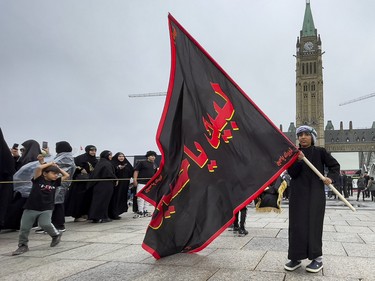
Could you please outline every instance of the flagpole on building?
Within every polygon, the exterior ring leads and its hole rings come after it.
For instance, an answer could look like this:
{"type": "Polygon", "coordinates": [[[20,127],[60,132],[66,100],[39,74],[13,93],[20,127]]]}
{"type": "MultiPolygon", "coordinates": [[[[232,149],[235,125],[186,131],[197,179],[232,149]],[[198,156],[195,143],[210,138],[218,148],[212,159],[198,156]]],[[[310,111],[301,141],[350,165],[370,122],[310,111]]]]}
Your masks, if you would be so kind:
{"type": "MultiPolygon", "coordinates": [[[[350,204],[351,203],[347,201],[345,197],[343,197],[341,193],[331,184],[329,184],[328,187],[344,202],[351,210],[355,212],[357,210],[350,204]]],[[[326,178],[319,172],[321,171],[317,170],[315,166],[305,157],[303,157],[302,160],[318,175],[321,180],[323,180],[326,178]]]]}

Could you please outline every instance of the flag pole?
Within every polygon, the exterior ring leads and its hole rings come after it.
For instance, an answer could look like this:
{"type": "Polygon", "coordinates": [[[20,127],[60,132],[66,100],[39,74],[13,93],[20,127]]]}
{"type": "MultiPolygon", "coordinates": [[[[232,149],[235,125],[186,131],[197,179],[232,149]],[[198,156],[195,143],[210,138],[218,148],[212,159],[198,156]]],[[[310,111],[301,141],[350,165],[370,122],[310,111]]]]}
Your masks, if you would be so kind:
{"type": "MultiPolygon", "coordinates": [[[[343,197],[341,193],[331,184],[328,185],[328,186],[339,198],[340,199],[354,212],[357,210],[347,201],[345,197],[343,197]]],[[[325,178],[316,168],[306,157],[303,157],[302,160],[318,175],[321,180],[324,180],[325,178]]]]}

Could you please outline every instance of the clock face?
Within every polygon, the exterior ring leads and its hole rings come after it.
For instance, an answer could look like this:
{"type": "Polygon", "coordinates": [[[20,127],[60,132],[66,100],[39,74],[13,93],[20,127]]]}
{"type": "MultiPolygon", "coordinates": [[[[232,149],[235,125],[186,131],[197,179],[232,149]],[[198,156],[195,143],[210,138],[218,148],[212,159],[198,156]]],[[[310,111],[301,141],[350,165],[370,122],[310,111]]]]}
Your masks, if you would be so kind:
{"type": "Polygon", "coordinates": [[[311,51],[313,49],[314,45],[312,42],[306,42],[304,45],[304,49],[307,51],[311,51]]]}

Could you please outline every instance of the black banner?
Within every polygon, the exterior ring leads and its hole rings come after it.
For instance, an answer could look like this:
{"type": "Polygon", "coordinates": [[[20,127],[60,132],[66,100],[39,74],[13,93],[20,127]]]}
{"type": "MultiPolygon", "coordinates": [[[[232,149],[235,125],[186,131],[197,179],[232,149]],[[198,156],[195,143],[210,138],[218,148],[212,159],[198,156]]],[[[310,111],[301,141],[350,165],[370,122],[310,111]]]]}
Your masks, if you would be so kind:
{"type": "Polygon", "coordinates": [[[195,252],[203,249],[233,222],[235,214],[254,199],[287,168],[296,160],[296,148],[225,72],[170,14],[169,21],[172,60],[169,87],[163,112],[157,134],[157,142],[162,155],[162,160],[159,171],[155,175],[138,195],[156,206],[142,246],[156,258],[162,257],[181,252],[195,252]]]}

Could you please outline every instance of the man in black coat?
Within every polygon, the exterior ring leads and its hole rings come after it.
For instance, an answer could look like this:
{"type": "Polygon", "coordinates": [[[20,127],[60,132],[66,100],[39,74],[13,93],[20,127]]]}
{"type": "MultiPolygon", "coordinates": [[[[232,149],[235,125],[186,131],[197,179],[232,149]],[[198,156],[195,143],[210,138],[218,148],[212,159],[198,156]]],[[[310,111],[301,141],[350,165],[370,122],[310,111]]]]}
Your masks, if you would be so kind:
{"type": "Polygon", "coordinates": [[[288,259],[291,259],[284,267],[287,271],[292,271],[301,266],[301,260],[307,258],[312,261],[305,269],[309,272],[318,272],[323,268],[322,255],[322,243],[323,225],[326,201],[324,185],[328,185],[338,180],[340,169],[340,165],[324,148],[315,146],[317,135],[315,129],[309,126],[301,126],[296,131],[300,148],[298,159],[288,170],[289,175],[291,176],[289,206],[289,240],[288,259]],[[324,175],[324,167],[328,168],[328,173],[323,182],[302,160],[304,156],[324,175]]]}
{"type": "Polygon", "coordinates": [[[342,190],[343,194],[345,198],[349,198],[348,188],[347,183],[347,177],[345,171],[341,171],[340,180],[340,186],[342,190]]]}

